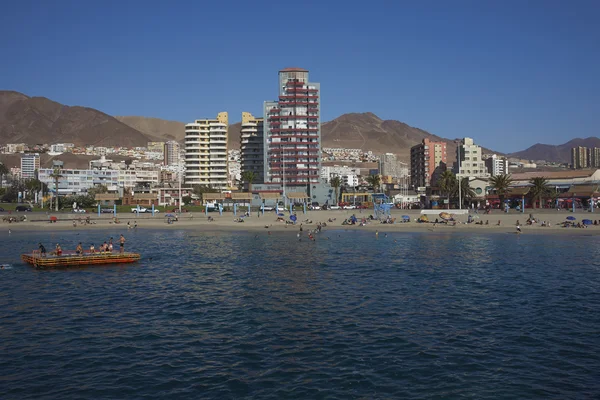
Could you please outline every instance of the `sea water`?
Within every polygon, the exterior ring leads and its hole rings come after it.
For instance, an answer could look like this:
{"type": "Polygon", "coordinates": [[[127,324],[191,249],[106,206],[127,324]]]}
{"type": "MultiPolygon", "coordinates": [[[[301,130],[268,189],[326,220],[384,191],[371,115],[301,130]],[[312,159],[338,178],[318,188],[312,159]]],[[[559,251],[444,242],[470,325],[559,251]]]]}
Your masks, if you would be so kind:
{"type": "Polygon", "coordinates": [[[472,398],[476,399],[521,398],[598,398],[600,394],[600,287],[599,236],[413,233],[378,233],[363,231],[324,230],[313,242],[291,230],[284,232],[217,232],[142,230],[125,232],[128,250],[142,252],[143,260],[134,264],[58,270],[36,270],[19,262],[19,254],[35,248],[41,240],[49,250],[59,242],[64,250],[73,249],[79,241],[86,247],[119,236],[119,231],[2,234],[0,264],[10,264],[10,269],[0,270],[0,399],[310,398],[472,398]]]}

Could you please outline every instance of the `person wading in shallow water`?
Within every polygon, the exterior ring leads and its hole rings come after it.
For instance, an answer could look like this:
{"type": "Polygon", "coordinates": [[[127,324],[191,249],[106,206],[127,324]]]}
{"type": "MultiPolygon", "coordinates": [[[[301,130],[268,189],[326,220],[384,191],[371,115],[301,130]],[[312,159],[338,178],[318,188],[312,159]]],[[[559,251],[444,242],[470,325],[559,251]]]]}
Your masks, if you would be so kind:
{"type": "Polygon", "coordinates": [[[120,249],[120,253],[123,253],[124,251],[124,245],[126,241],[126,240],[122,234],[121,234],[119,239],[120,249]]]}

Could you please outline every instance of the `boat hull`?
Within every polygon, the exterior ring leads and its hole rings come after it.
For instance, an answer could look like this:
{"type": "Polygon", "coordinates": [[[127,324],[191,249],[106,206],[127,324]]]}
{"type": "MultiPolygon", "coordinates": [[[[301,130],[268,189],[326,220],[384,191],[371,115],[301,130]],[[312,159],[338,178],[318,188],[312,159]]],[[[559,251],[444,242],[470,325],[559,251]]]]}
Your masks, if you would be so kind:
{"type": "Polygon", "coordinates": [[[139,253],[99,253],[79,255],[80,254],[72,254],[57,256],[52,255],[43,257],[39,254],[23,254],[21,257],[22,260],[36,268],[54,268],[67,267],[88,266],[123,263],[132,263],[138,261],[141,257],[139,253]]]}

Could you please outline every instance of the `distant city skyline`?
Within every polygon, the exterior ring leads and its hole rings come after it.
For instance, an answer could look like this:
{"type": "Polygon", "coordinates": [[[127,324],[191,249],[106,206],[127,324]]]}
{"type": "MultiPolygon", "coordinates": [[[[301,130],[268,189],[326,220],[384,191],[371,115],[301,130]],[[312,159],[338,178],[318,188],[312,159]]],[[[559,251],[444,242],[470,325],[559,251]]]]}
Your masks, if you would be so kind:
{"type": "Polygon", "coordinates": [[[294,26],[287,17],[297,11],[297,3],[283,3],[274,8],[268,2],[240,3],[228,7],[215,3],[179,2],[175,8],[165,3],[130,1],[123,3],[111,1],[100,4],[72,2],[49,3],[26,1],[8,4],[0,17],[0,34],[7,39],[0,46],[5,63],[0,64],[0,89],[18,91],[30,96],[42,96],[65,104],[92,107],[112,115],[137,115],[186,122],[223,111],[236,116],[245,110],[261,118],[263,101],[274,98],[273,72],[288,67],[307,68],[314,80],[324,85],[322,122],[350,112],[372,112],[384,119],[398,120],[446,138],[473,137],[479,145],[501,152],[515,152],[537,143],[562,144],[575,137],[599,136],[597,110],[600,103],[600,55],[597,51],[600,29],[596,23],[600,14],[600,3],[585,0],[572,4],[555,1],[484,3],[461,1],[450,4],[369,3],[302,2],[302,14],[310,19],[294,26]],[[199,30],[192,17],[206,15],[199,30]],[[300,37],[303,46],[294,46],[300,37]]]}

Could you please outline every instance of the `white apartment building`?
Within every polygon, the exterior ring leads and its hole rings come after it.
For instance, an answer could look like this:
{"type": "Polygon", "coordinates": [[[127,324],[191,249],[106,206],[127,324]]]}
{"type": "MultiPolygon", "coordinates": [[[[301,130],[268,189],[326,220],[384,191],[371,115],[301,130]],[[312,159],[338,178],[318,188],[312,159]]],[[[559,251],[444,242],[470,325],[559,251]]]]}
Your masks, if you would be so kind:
{"type": "Polygon", "coordinates": [[[227,189],[228,185],[227,156],[227,146],[228,112],[220,112],[215,119],[199,119],[186,125],[185,130],[185,157],[186,179],[185,183],[191,185],[202,185],[209,186],[216,189],[223,190],[227,189]]]}
{"type": "Polygon", "coordinates": [[[359,184],[358,176],[358,172],[356,168],[352,168],[347,166],[323,166],[321,169],[320,176],[321,180],[326,182],[330,182],[333,177],[339,176],[344,186],[353,187],[359,184]]]}
{"type": "Polygon", "coordinates": [[[489,176],[505,175],[509,173],[509,164],[508,160],[504,157],[499,156],[495,154],[489,156],[485,161],[488,173],[491,175],[489,176]]]}
{"type": "Polygon", "coordinates": [[[487,171],[486,165],[482,157],[481,147],[474,144],[473,138],[464,138],[457,147],[457,159],[456,174],[462,177],[474,177],[487,178],[491,175],[487,171]]]}
{"type": "Polygon", "coordinates": [[[36,178],[36,171],[39,171],[40,167],[40,155],[37,153],[29,153],[21,155],[21,179],[32,179],[36,178]]]}
{"type": "MultiPolygon", "coordinates": [[[[109,191],[114,191],[118,190],[118,185],[119,171],[113,170],[91,170],[69,169],[60,169],[61,176],[58,181],[58,194],[63,196],[68,195],[79,195],[86,194],[89,189],[99,185],[106,185],[109,191]]],[[[55,190],[55,180],[53,176],[54,170],[49,168],[39,169],[39,180],[47,185],[51,190],[55,190]]]]}

